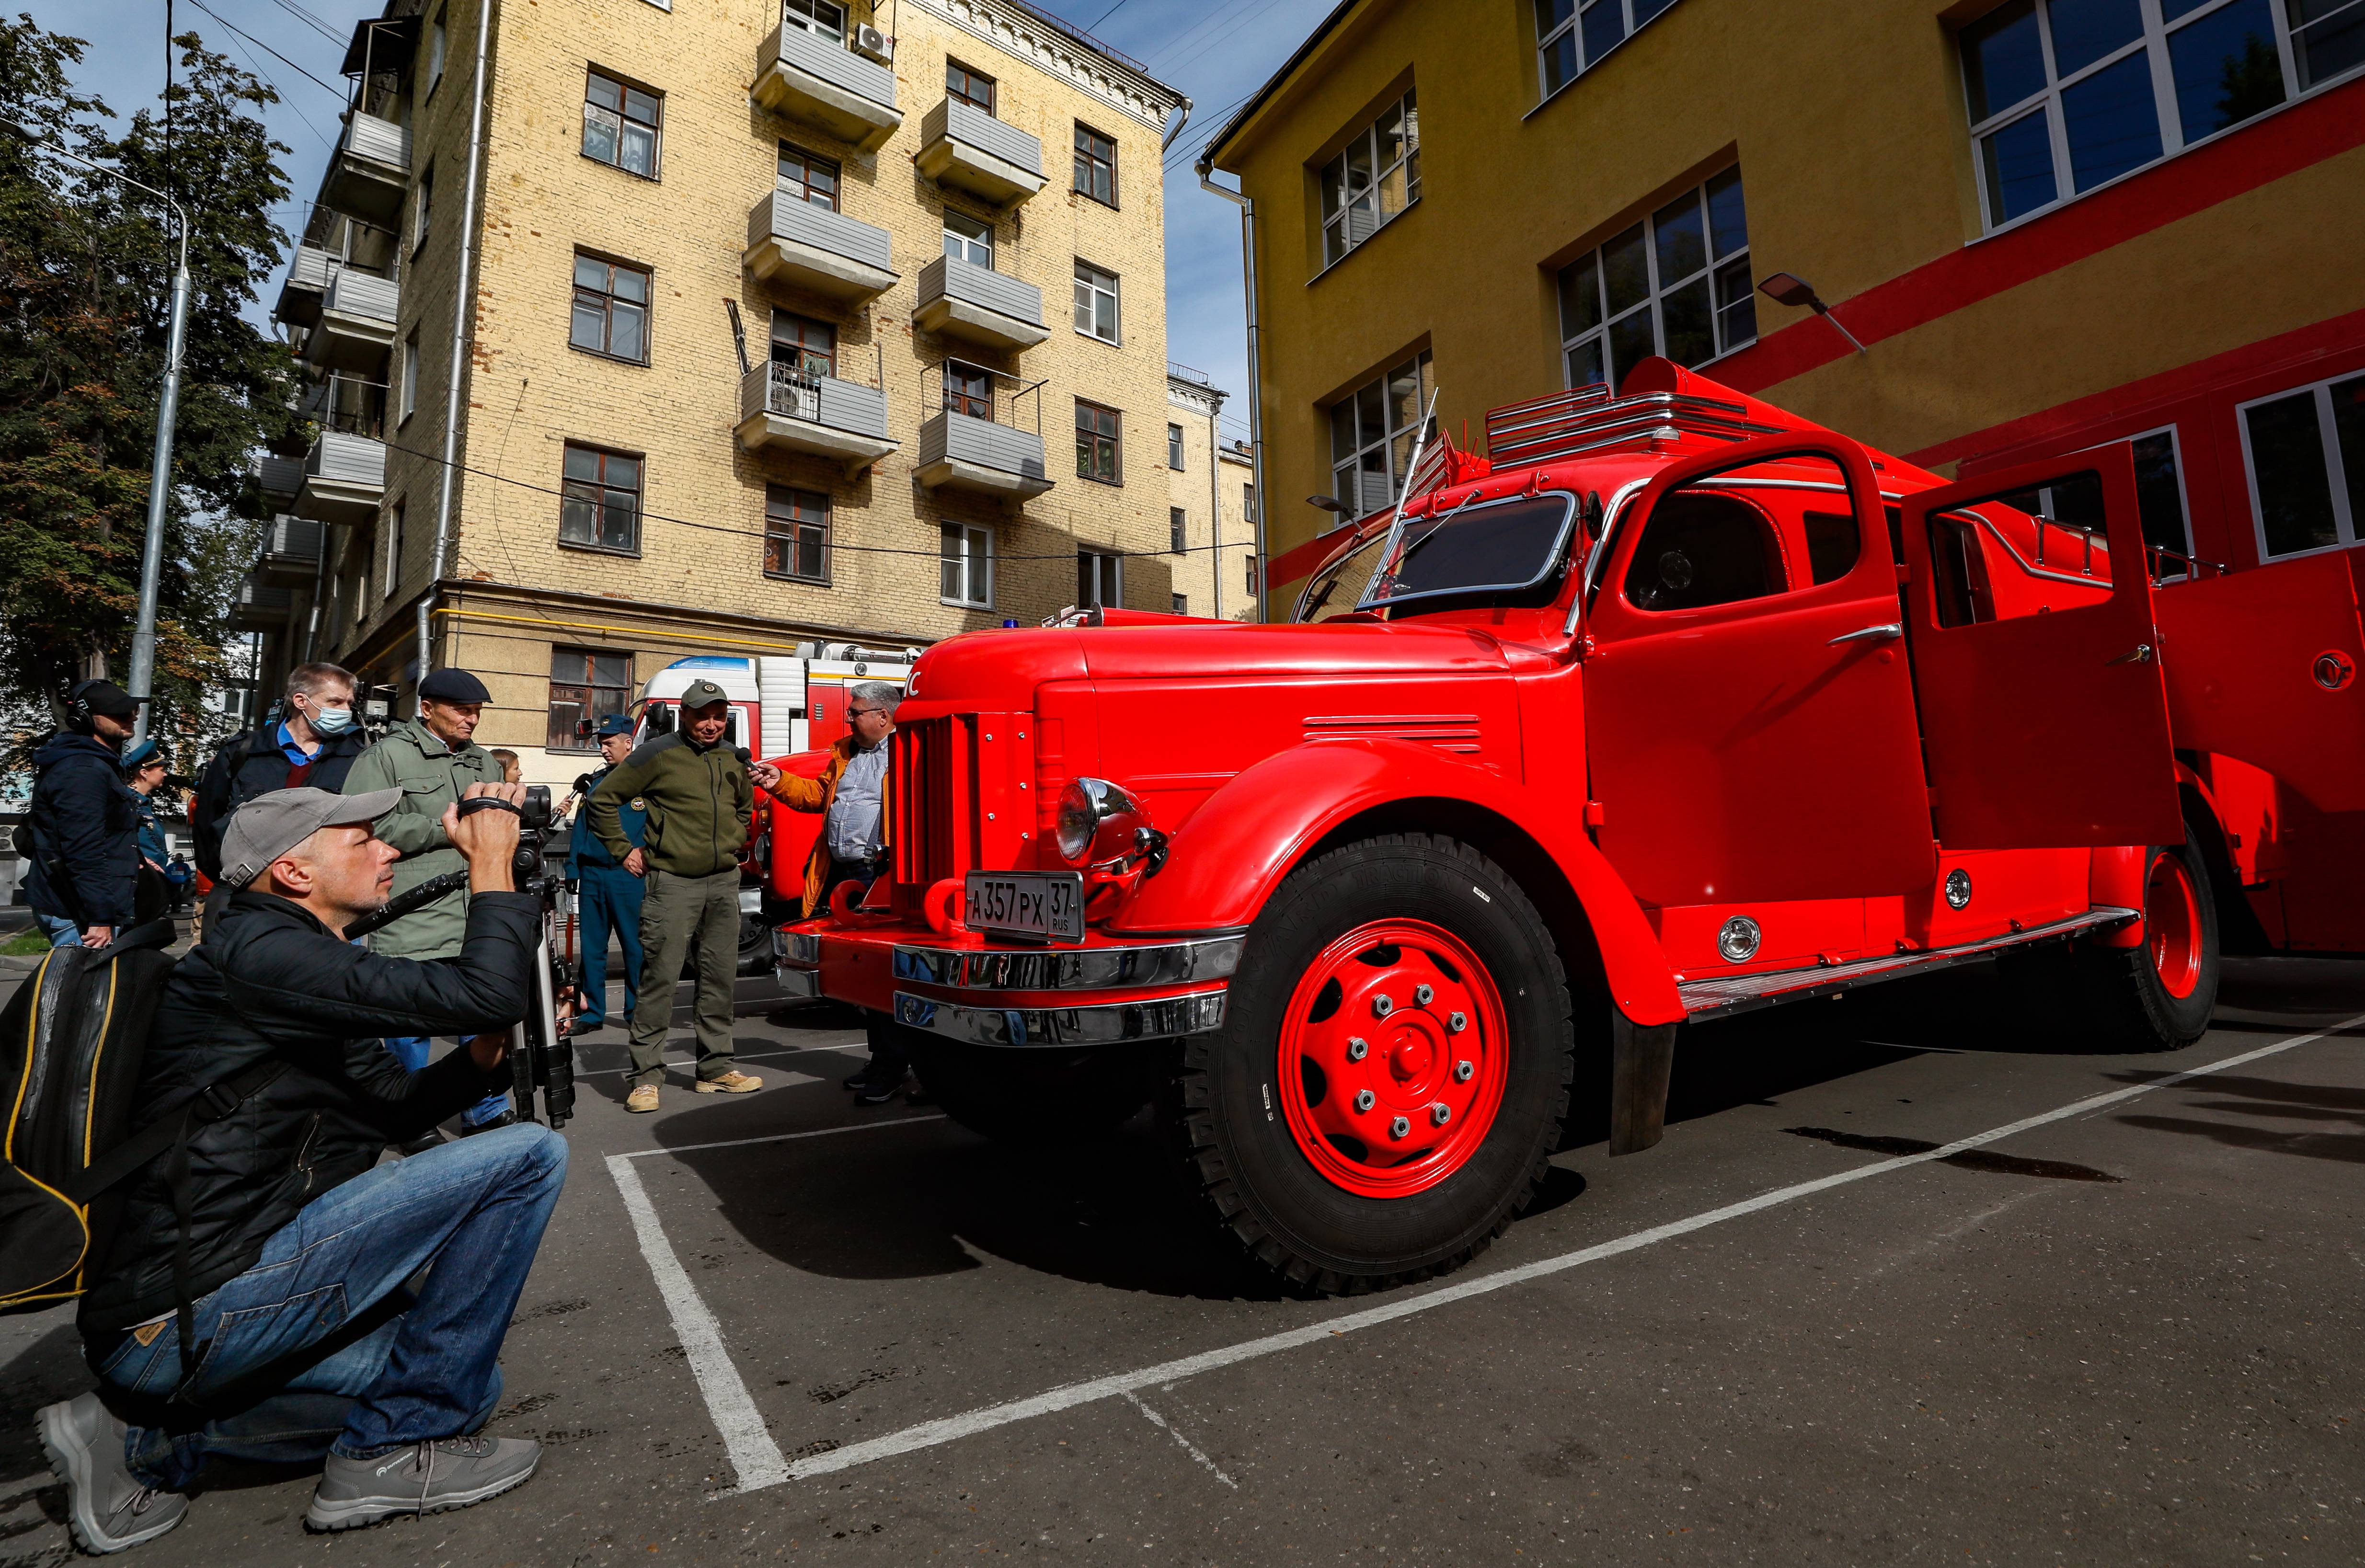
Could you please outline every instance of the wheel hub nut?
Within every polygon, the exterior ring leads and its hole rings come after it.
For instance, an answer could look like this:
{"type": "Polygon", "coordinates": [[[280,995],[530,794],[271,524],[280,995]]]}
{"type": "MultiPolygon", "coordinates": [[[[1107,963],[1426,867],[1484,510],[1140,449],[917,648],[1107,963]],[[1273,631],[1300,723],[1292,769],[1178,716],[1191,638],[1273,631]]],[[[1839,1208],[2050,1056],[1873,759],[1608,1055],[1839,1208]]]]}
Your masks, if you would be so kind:
{"type": "Polygon", "coordinates": [[[1425,1006],[1432,1001],[1435,993],[1431,986],[1424,983],[1416,986],[1415,996],[1416,1004],[1425,1006]]]}
{"type": "Polygon", "coordinates": [[[1384,993],[1375,995],[1373,1003],[1373,1008],[1376,1016],[1386,1017],[1392,1014],[1395,1005],[1391,997],[1384,993]]]}
{"type": "Polygon", "coordinates": [[[1354,1099],[1355,1109],[1360,1113],[1367,1113],[1372,1109],[1375,1102],[1375,1097],[1373,1091],[1366,1089],[1358,1092],[1354,1099]]]}
{"type": "Polygon", "coordinates": [[[1457,1011],[1449,1015],[1447,1022],[1448,1032],[1458,1033],[1466,1029],[1468,1022],[1465,1014],[1457,1011]]]}
{"type": "Polygon", "coordinates": [[[1364,1058],[1368,1051],[1368,1043],[1362,1036],[1350,1037],[1346,1049],[1347,1058],[1351,1061],[1359,1061],[1364,1058]]]}
{"type": "Polygon", "coordinates": [[[1430,1105],[1430,1117],[1434,1126],[1443,1126],[1450,1121],[1452,1114],[1450,1106],[1440,1101],[1430,1105]]]}
{"type": "Polygon", "coordinates": [[[1399,1114],[1391,1121],[1389,1131],[1392,1139],[1401,1139],[1408,1136],[1410,1129],[1409,1119],[1399,1114]]]}
{"type": "Polygon", "coordinates": [[[1455,1064],[1452,1074],[1456,1082],[1468,1082],[1474,1074],[1474,1065],[1467,1059],[1459,1059],[1455,1064]]]}

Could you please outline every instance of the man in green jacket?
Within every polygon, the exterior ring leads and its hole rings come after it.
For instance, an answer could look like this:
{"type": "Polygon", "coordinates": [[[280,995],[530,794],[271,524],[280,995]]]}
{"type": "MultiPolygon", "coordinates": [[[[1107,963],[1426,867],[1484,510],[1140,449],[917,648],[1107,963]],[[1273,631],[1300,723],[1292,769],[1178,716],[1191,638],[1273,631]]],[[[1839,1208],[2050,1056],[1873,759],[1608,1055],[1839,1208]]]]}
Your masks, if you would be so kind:
{"type": "MultiPolygon", "coordinates": [[[[466,868],[465,857],[443,831],[443,813],[474,783],[504,783],[503,769],[472,737],[489,695],[480,679],[465,670],[448,668],[430,672],[419,685],[419,715],[399,725],[353,760],[340,791],[347,796],[398,788],[402,798],[373,825],[375,835],[398,850],[391,892],[398,895],[436,876],[466,868]]],[[[377,931],[367,940],[374,953],[421,961],[459,958],[467,919],[467,893],[463,887],[377,931]]],[[[496,1094],[466,1112],[462,1126],[472,1133],[514,1121],[505,1096],[496,1094]]],[[[414,1073],[429,1063],[430,1038],[387,1037],[386,1045],[414,1073]]]]}
{"type": "Polygon", "coordinates": [[[761,1079],[734,1068],[733,1003],[739,932],[739,854],[748,836],[754,795],[746,763],[723,742],[729,713],[727,695],[711,680],[693,680],[680,699],[680,728],[640,745],[604,778],[585,805],[589,829],[627,871],[644,879],[641,924],[644,962],[631,1030],[632,1086],[625,1107],[635,1114],[656,1111],[676,981],[692,941],[698,947],[696,1092],[745,1093],[760,1087],[761,1079]],[[645,844],[635,847],[622,831],[620,806],[633,800],[646,804],[645,844]]]}

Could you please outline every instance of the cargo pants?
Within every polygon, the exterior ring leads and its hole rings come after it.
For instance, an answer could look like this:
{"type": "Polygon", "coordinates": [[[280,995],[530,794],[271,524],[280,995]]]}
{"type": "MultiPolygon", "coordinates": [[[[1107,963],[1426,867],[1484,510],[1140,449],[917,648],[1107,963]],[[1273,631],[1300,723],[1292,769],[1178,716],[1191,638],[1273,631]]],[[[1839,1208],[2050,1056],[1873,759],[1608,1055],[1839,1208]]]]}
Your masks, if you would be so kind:
{"type": "Polygon", "coordinates": [[[735,866],[702,878],[667,873],[652,866],[645,875],[640,924],[644,960],[631,1028],[631,1086],[659,1085],[664,1076],[663,1053],[669,1029],[677,980],[693,941],[699,960],[693,1012],[697,1033],[696,1075],[702,1080],[717,1079],[734,1070],[733,1006],[738,949],[740,875],[735,866]]]}

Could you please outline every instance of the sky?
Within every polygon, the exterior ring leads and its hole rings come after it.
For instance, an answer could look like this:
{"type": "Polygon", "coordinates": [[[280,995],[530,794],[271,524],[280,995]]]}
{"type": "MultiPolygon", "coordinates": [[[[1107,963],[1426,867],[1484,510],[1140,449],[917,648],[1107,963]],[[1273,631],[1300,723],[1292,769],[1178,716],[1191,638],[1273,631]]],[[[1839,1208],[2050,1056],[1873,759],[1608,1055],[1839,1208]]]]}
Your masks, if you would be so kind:
{"type": "MultiPolygon", "coordinates": [[[[1152,74],[1195,101],[1191,120],[1167,154],[1166,199],[1169,354],[1232,395],[1223,418],[1227,439],[1248,436],[1239,209],[1199,187],[1193,167],[1199,143],[1272,73],[1328,10],[1335,0],[1035,0],[1037,4],[1147,66],[1152,74]]],[[[173,29],[198,31],[210,46],[275,84],[283,100],[267,117],[275,138],[286,146],[293,194],[281,226],[294,232],[300,205],[316,193],[345,100],[338,66],[353,23],[382,11],[381,0],[171,0],[173,29]]],[[[15,0],[44,28],[87,40],[77,86],[102,98],[120,118],[152,104],[164,81],[167,0],[15,0]]],[[[251,312],[264,323],[274,286],[251,312]]]]}

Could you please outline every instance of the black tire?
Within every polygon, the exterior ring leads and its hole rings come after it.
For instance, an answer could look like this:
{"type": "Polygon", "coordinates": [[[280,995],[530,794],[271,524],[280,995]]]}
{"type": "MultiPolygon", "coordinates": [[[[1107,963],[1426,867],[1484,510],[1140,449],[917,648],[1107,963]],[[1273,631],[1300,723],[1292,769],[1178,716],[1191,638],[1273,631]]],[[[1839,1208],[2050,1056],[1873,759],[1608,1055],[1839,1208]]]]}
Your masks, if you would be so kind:
{"type": "Polygon", "coordinates": [[[772,926],[761,914],[742,914],[735,972],[741,979],[768,975],[774,971],[774,957],[772,949],[772,926]]]}
{"type": "Polygon", "coordinates": [[[1105,1139],[1150,1103],[1174,1069],[1171,1043],[1152,1041],[1077,1049],[1014,1048],[966,1045],[907,1029],[903,1033],[917,1078],[943,1112],[970,1130],[995,1140],[1034,1147],[1067,1147],[1105,1139]]]}
{"type": "Polygon", "coordinates": [[[1190,1177],[1218,1221],[1257,1261],[1299,1290],[1344,1294],[1445,1273],[1476,1257],[1531,1199],[1556,1148],[1574,1076],[1575,1043],[1564,970],[1546,924],[1520,888],[1480,851],[1448,837],[1409,834],[1381,836],[1335,848],[1295,870],[1273,895],[1248,935],[1245,963],[1231,983],[1224,1027],[1185,1040],[1166,1119],[1190,1177]],[[1422,920],[1449,931],[1483,960],[1500,994],[1507,1026],[1505,1083],[1491,1127],[1461,1166],[1437,1184],[1406,1196],[1364,1197],[1333,1182],[1308,1159],[1273,1107],[1283,1015],[1310,964],[1335,940],[1366,922],[1385,919],[1422,920]]]}
{"type": "Polygon", "coordinates": [[[2173,1051],[2200,1038],[2211,1023],[2220,981],[2219,915],[2205,857],[2191,834],[2183,846],[2148,847],[2146,857],[2147,904],[2162,902],[2150,874],[2161,857],[2172,859],[2190,881],[2194,903],[2190,914],[2199,950],[2191,986],[2179,996],[2163,978],[2156,949],[2154,922],[2169,918],[2170,911],[2147,907],[2145,941],[2134,949],[2081,943],[2068,948],[2006,957],[1998,969],[2018,990],[2025,1005],[2055,1014],[2101,1049],[2133,1052],[2173,1051]]]}

